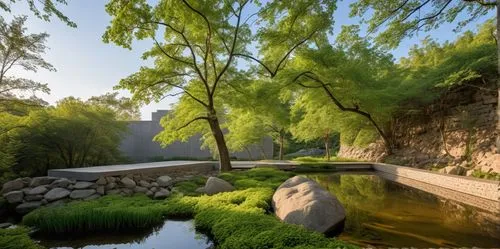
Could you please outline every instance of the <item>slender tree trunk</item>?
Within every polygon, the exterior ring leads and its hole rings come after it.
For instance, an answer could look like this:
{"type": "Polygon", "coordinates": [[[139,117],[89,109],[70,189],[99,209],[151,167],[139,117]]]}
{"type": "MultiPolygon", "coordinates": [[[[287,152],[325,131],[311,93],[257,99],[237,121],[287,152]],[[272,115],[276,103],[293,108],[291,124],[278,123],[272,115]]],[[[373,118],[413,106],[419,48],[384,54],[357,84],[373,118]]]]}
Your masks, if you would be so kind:
{"type": "Polygon", "coordinates": [[[325,154],[327,161],[330,161],[330,156],[331,158],[330,152],[330,148],[329,144],[330,142],[329,133],[327,132],[325,136],[324,142],[325,146],[325,154]]]}
{"type": "Polygon", "coordinates": [[[279,140],[280,149],[279,154],[279,160],[284,160],[284,135],[282,131],[280,131],[279,140]]]}
{"type": "Polygon", "coordinates": [[[496,81],[497,85],[497,94],[498,92],[497,101],[497,113],[496,134],[496,147],[497,151],[496,152],[500,154],[500,38],[500,0],[496,0],[497,6],[497,35],[496,33],[497,39],[496,38],[497,44],[497,75],[496,81]]]}
{"type": "Polygon", "coordinates": [[[219,156],[220,170],[223,171],[229,171],[233,168],[231,166],[229,153],[224,137],[224,135],[220,127],[220,125],[218,119],[214,114],[208,121],[213,135],[215,139],[218,151],[219,156]]]}

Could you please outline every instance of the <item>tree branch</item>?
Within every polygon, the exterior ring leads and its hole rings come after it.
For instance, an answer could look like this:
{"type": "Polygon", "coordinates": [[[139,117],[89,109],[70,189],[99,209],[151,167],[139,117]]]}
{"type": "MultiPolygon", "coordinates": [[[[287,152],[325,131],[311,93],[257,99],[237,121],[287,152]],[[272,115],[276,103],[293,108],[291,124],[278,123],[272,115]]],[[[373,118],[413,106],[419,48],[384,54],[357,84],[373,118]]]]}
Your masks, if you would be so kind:
{"type": "Polygon", "coordinates": [[[188,126],[192,123],[198,120],[209,120],[209,118],[205,116],[199,116],[201,117],[197,117],[193,119],[177,129],[177,131],[178,131],[188,126]]]}

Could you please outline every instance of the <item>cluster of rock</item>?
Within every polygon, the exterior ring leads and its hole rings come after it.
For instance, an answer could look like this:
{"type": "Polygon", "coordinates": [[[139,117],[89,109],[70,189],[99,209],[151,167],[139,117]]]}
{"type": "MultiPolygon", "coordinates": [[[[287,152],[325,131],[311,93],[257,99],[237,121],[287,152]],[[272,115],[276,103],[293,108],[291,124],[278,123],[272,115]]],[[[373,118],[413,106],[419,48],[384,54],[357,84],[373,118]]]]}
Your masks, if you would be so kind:
{"type": "Polygon", "coordinates": [[[163,176],[155,177],[135,175],[129,175],[120,177],[101,177],[96,182],[78,181],[70,180],[65,178],[49,177],[50,176],[29,178],[29,177],[15,179],[4,184],[1,192],[5,201],[11,205],[15,205],[16,212],[23,214],[27,213],[43,205],[57,205],[70,200],[91,200],[107,194],[119,194],[124,196],[128,196],[137,193],[143,193],[152,198],[159,199],[163,199],[169,196],[175,180],[168,176],[163,176]]]}
{"type": "Polygon", "coordinates": [[[272,205],[275,211],[276,216],[281,220],[287,223],[301,225],[308,229],[316,231],[321,233],[334,234],[341,232],[343,228],[345,219],[345,211],[343,207],[336,197],[331,194],[314,181],[302,176],[296,176],[287,180],[281,184],[274,194],[272,200],[272,205]]]}

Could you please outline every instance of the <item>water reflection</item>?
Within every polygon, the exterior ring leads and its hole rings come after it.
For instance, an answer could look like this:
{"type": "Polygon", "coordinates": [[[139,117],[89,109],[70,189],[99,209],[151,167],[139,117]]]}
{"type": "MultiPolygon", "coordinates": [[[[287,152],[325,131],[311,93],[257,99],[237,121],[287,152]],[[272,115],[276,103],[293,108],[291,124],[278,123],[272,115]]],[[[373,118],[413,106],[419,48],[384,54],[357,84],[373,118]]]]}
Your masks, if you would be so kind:
{"type": "Polygon", "coordinates": [[[40,238],[40,244],[48,248],[57,249],[126,249],[160,249],[202,249],[213,248],[213,243],[204,235],[196,232],[194,228],[194,224],[192,220],[184,221],[167,220],[163,225],[148,230],[138,231],[122,232],[118,234],[110,234],[74,235],[52,238],[40,238]]]}
{"type": "Polygon", "coordinates": [[[347,214],[345,229],[340,238],[363,246],[386,247],[479,247],[500,247],[500,219],[497,214],[486,211],[394,182],[385,180],[377,175],[356,175],[322,174],[309,176],[338,197],[344,206],[347,214]]]}

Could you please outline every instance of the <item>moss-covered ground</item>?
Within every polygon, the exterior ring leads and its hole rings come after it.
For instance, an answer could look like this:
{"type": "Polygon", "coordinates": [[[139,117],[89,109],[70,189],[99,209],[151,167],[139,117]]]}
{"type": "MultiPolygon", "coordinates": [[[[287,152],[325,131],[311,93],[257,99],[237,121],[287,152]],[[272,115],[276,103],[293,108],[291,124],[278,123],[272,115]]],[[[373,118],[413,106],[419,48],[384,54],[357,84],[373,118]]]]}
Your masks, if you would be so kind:
{"type": "MultiPolygon", "coordinates": [[[[292,175],[291,173],[268,168],[222,173],[220,177],[232,183],[237,190],[212,196],[202,195],[194,191],[204,184],[204,178],[198,178],[177,184],[175,194],[163,201],[151,200],[147,196],[140,195],[131,197],[107,196],[91,201],[72,202],[64,206],[39,209],[25,216],[23,220],[24,225],[35,228],[44,233],[57,234],[76,232],[90,232],[129,229],[135,227],[148,227],[160,223],[166,218],[194,218],[197,229],[210,235],[219,248],[229,248],[233,249],[242,248],[275,248],[279,249],[292,248],[296,249],[315,248],[354,248],[334,238],[327,238],[322,234],[306,230],[300,226],[281,223],[271,212],[271,199],[275,188],[292,175]]],[[[6,241],[10,241],[13,237],[6,236],[0,239],[0,245],[6,241]]],[[[24,236],[29,241],[29,237],[22,233],[16,236],[24,236]]],[[[31,248],[29,247],[8,247],[12,248],[31,248]]]]}

